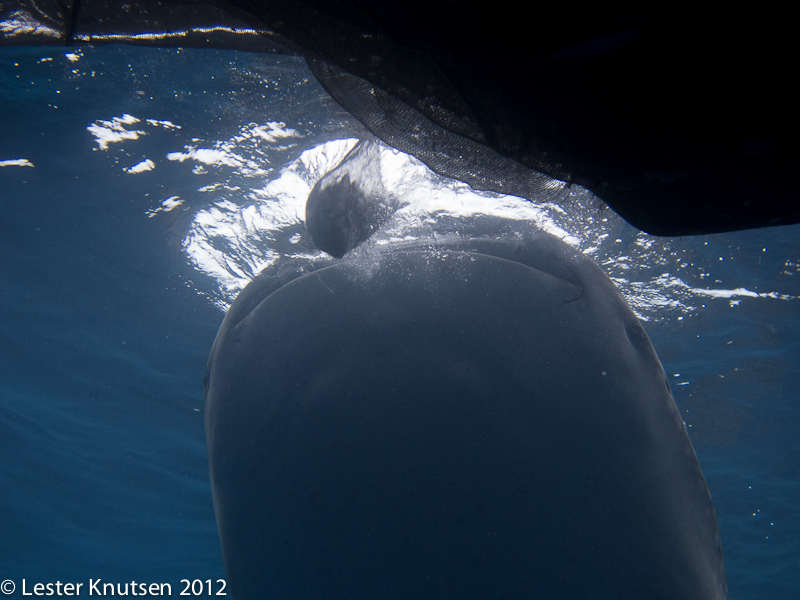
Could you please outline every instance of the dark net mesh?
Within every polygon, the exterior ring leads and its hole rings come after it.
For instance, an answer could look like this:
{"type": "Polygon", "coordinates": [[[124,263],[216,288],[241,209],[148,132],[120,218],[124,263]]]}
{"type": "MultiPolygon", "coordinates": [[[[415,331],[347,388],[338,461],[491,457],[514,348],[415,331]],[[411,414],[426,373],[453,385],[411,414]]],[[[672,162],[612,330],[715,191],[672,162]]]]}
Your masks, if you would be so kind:
{"type": "Polygon", "coordinates": [[[358,0],[100,1],[19,0],[0,4],[1,43],[91,43],[126,42],[154,45],[188,45],[302,53],[331,95],[383,141],[420,159],[437,172],[462,180],[476,188],[514,194],[534,200],[557,200],[572,183],[588,188],[636,227],[661,235],[696,234],[800,222],[800,199],[793,179],[800,157],[800,91],[793,82],[798,57],[792,16],[756,11],[677,10],[657,14],[650,5],[635,9],[605,3],[580,7],[565,3],[526,5],[505,0],[488,3],[457,0],[358,0]]]}
{"type": "MultiPolygon", "coordinates": [[[[394,96],[324,60],[311,58],[308,63],[312,71],[335,100],[343,106],[375,135],[389,145],[401,151],[415,156],[439,174],[461,180],[475,189],[510,194],[540,201],[557,200],[564,192],[565,184],[531,169],[508,157],[503,156],[488,146],[459,133],[464,127],[449,128],[439,124],[394,96]]],[[[447,117],[437,120],[448,122],[447,117]]]]}
{"type": "Polygon", "coordinates": [[[40,0],[12,0],[0,2],[0,45],[102,44],[119,43],[171,47],[208,47],[259,52],[278,52],[296,55],[300,50],[248,13],[222,3],[181,0],[40,0]]]}

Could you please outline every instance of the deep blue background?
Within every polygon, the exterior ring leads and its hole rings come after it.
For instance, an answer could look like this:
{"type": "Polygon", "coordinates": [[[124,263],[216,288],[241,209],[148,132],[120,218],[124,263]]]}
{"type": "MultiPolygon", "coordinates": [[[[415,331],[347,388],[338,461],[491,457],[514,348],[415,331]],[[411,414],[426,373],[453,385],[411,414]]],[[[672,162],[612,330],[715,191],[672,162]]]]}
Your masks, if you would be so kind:
{"type": "MultiPolygon", "coordinates": [[[[223,314],[187,287],[183,279],[191,270],[179,250],[179,237],[169,221],[144,218],[144,189],[169,183],[143,180],[141,188],[99,151],[86,126],[99,118],[111,118],[101,104],[109,101],[114,111],[143,109],[144,101],[114,77],[65,84],[71,64],[37,63],[38,57],[64,54],[50,50],[21,49],[15,59],[0,59],[3,81],[0,150],[4,159],[25,157],[36,166],[0,168],[0,313],[2,401],[0,405],[0,469],[2,473],[0,577],[21,581],[88,581],[88,577],[114,581],[166,581],[176,586],[181,578],[215,578],[224,576],[209,487],[202,410],[202,382],[207,356],[223,314]],[[14,75],[27,70],[24,82],[14,75]]],[[[118,49],[107,53],[111,73],[125,68],[118,49]]],[[[183,78],[199,77],[199,64],[183,78]]],[[[153,102],[147,107],[148,117],[154,115],[153,102]]]]}
{"type": "MultiPolygon", "coordinates": [[[[36,167],[0,167],[0,578],[21,583],[87,580],[169,582],[177,596],[182,578],[216,579],[224,575],[209,486],[202,409],[202,380],[207,356],[223,314],[197,291],[213,292],[213,282],[196,273],[179,246],[193,213],[204,206],[192,204],[199,178],[164,168],[132,177],[121,170],[146,156],[99,151],[86,125],[126,113],[192,125],[192,135],[224,140],[242,124],[267,119],[269,97],[235,65],[248,65],[256,58],[238,53],[109,48],[88,51],[78,63],[70,63],[59,49],[3,49],[0,53],[0,161],[25,157],[36,167]],[[147,219],[144,212],[155,205],[150,194],[159,200],[175,194],[191,200],[162,218],[147,219]]],[[[795,599],[800,596],[800,348],[800,300],[746,299],[732,308],[725,300],[695,299],[708,305],[690,319],[644,323],[669,375],[682,374],[671,381],[718,510],[731,598],[795,599]]],[[[713,264],[708,286],[800,294],[800,229],[792,227],[675,241],[699,260],[727,256],[728,260],[713,264]]],[[[179,150],[187,131],[155,133],[149,144],[166,152],[179,150]]]]}

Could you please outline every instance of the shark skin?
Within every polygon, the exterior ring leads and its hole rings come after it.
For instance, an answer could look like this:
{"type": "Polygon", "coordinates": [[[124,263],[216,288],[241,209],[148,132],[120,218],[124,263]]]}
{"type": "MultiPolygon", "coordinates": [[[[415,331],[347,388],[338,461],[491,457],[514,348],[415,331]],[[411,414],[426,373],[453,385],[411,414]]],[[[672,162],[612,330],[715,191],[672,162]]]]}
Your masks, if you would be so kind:
{"type": "Polygon", "coordinates": [[[261,598],[508,598],[724,600],[727,594],[720,538],[709,492],[659,360],[639,321],[602,269],[558,239],[545,234],[523,241],[464,241],[400,246],[362,258],[331,262],[278,283],[256,279],[228,311],[211,352],[205,385],[206,427],[214,502],[231,596],[236,599],[261,598]]]}

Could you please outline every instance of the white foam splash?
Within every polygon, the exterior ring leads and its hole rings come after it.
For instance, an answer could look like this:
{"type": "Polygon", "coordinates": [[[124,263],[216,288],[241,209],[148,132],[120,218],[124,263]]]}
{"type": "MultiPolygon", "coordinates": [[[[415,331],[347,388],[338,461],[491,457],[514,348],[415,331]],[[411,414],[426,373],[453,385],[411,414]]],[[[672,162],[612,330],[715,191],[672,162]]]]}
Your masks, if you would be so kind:
{"type": "Polygon", "coordinates": [[[109,144],[129,140],[137,139],[141,136],[147,135],[144,130],[132,130],[126,129],[125,125],[130,125],[141,122],[139,119],[129,114],[125,113],[120,117],[113,117],[110,121],[104,120],[99,120],[91,125],[87,126],[87,130],[94,136],[100,150],[107,150],[109,144]]]}
{"type": "Polygon", "coordinates": [[[155,169],[155,164],[151,159],[147,159],[123,170],[128,173],[133,174],[149,171],[155,169]]]}
{"type": "Polygon", "coordinates": [[[13,166],[35,167],[33,163],[26,159],[12,159],[0,161],[0,167],[13,166]]]}

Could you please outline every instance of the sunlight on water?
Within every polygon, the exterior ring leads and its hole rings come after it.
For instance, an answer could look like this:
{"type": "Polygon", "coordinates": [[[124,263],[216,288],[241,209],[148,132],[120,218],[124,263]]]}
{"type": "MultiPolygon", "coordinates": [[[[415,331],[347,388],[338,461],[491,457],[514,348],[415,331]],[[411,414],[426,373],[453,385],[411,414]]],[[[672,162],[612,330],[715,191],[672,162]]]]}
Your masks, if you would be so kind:
{"type": "MultiPolygon", "coordinates": [[[[148,156],[120,167],[132,177],[162,167],[169,162],[187,165],[193,174],[213,177],[195,190],[205,199],[182,242],[188,262],[218,283],[209,298],[224,311],[236,296],[259,272],[279,259],[307,260],[322,255],[313,246],[304,226],[306,198],[317,180],[339,164],[358,139],[347,136],[351,124],[339,114],[339,122],[327,115],[301,131],[289,124],[291,118],[244,124],[227,139],[209,140],[196,137],[191,125],[126,113],[100,118],[86,126],[100,150],[107,151],[112,144],[138,144],[155,129],[179,131],[184,142],[160,156],[148,156]]],[[[781,288],[755,290],[747,280],[723,280],[711,275],[719,269],[712,256],[698,255],[690,238],[664,238],[648,235],[629,226],[588,192],[574,185],[560,205],[552,202],[534,203],[515,197],[473,190],[461,182],[441,178],[413,157],[382,146],[380,170],[383,188],[389,190],[401,208],[366,244],[384,245],[391,242],[482,234],[525,236],[532,228],[547,231],[579,249],[602,266],[643,321],[685,320],[703,310],[709,302],[726,302],[734,308],[744,299],[769,302],[797,300],[797,296],[781,288]]],[[[169,194],[143,212],[151,219],[170,212],[187,202],[181,195],[169,194]]],[[[785,274],[799,271],[796,256],[787,256],[785,274]]],[[[266,71],[255,73],[269,87],[280,83],[266,71]]],[[[301,64],[289,79],[309,82],[301,64]]],[[[5,161],[5,165],[31,165],[24,159],[5,161]]]]}
{"type": "MultiPolygon", "coordinates": [[[[472,231],[525,234],[532,226],[561,238],[601,264],[641,319],[645,321],[687,317],[702,309],[704,300],[728,300],[733,307],[743,298],[788,301],[798,297],[778,290],[751,292],[743,281],[735,288],[705,287],[711,266],[707,258],[690,257],[680,238],[658,238],[633,229],[610,211],[597,208],[599,202],[585,190],[575,189],[567,198],[569,212],[550,202],[537,204],[516,197],[472,190],[463,183],[439,177],[416,159],[384,146],[381,153],[381,172],[383,187],[391,191],[401,208],[368,243],[384,244],[393,241],[460,235],[468,237],[472,231]]],[[[217,194],[211,206],[198,212],[183,244],[189,260],[198,270],[216,279],[220,288],[214,302],[224,310],[251,279],[280,256],[319,257],[304,229],[305,200],[317,180],[340,163],[357,139],[324,142],[307,150],[259,187],[245,190],[233,184],[231,176],[203,189],[217,194]]],[[[213,149],[188,148],[187,152],[166,154],[169,160],[193,160],[210,168],[225,166],[233,168],[233,175],[253,178],[266,172],[272,145],[283,150],[287,139],[299,137],[296,131],[283,129],[283,124],[271,122],[250,129],[228,140],[216,142],[213,149]],[[259,152],[253,152],[253,138],[259,138],[259,152]]],[[[155,210],[172,210],[169,206],[155,210]]]]}

